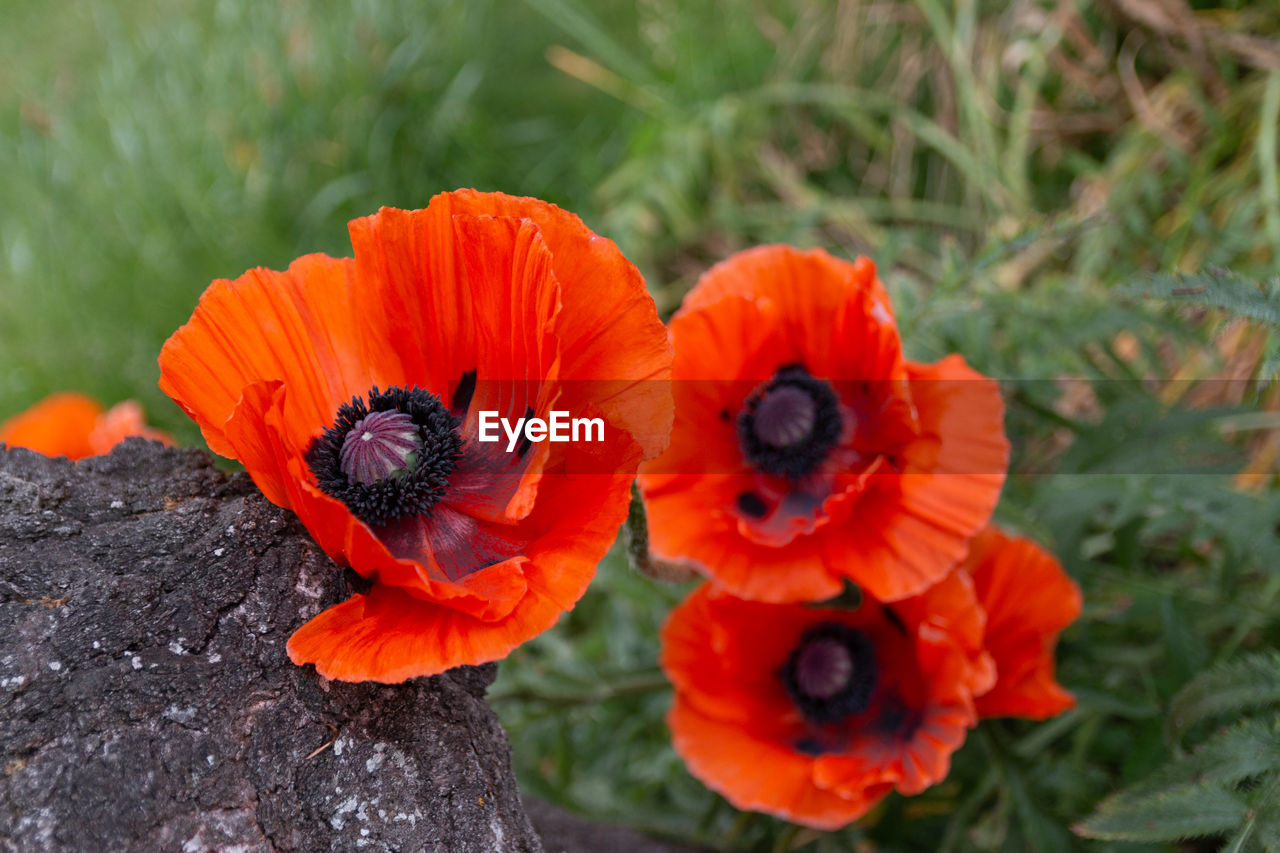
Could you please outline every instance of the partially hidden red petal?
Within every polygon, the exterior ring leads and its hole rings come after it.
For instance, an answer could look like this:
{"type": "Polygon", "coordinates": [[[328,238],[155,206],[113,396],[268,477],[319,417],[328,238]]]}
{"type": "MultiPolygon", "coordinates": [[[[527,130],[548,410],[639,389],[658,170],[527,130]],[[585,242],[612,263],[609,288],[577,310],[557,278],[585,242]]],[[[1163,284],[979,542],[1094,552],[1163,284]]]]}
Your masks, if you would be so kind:
{"type": "Polygon", "coordinates": [[[175,442],[169,434],[149,427],[146,423],[141,405],[133,400],[126,400],[117,404],[99,416],[89,437],[89,441],[95,455],[105,454],[127,437],[137,436],[172,446],[175,442]]]}
{"type": "Polygon", "coordinates": [[[977,696],[990,690],[996,679],[996,666],[985,646],[987,615],[980,604],[972,579],[966,572],[957,570],[952,572],[919,595],[902,600],[894,605],[894,611],[919,631],[922,627],[929,631],[939,631],[963,653],[969,664],[969,672],[956,672],[954,678],[942,680],[962,686],[967,693],[977,696]]]}
{"type": "Polygon", "coordinates": [[[983,716],[1017,716],[1044,720],[1074,706],[1076,700],[1054,678],[1054,650],[1058,633],[1077,618],[1083,609],[1080,588],[1067,576],[1053,556],[1029,540],[1008,535],[991,526],[976,537],[971,554],[964,567],[972,574],[976,592],[987,614],[986,645],[996,663],[998,675],[994,688],[977,699],[978,712],[983,716]]]}
{"type": "Polygon", "coordinates": [[[93,455],[97,452],[90,441],[90,436],[102,411],[101,406],[92,398],[77,392],[63,392],[50,396],[0,424],[0,443],[13,447],[23,447],[48,456],[65,456],[73,460],[93,455]]]}
{"type": "MultiPolygon", "coordinates": [[[[709,269],[685,298],[682,310],[699,310],[728,297],[763,298],[779,304],[799,338],[815,346],[814,353],[838,353],[843,345],[833,339],[831,306],[846,302],[851,294],[864,293],[871,297],[868,313],[875,322],[891,327],[896,324],[888,294],[877,278],[874,262],[862,255],[851,262],[837,259],[821,249],[802,250],[790,246],[776,244],[760,246],[737,253],[709,269]],[[809,336],[819,334],[816,340],[809,336]]],[[[877,373],[859,373],[835,378],[888,378],[877,373]]]]}

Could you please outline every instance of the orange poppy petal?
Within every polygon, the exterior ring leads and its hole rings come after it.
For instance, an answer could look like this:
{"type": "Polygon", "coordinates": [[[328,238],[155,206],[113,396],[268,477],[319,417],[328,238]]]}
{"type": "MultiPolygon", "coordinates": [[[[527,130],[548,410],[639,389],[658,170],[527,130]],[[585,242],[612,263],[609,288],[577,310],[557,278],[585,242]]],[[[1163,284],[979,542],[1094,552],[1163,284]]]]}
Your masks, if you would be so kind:
{"type": "Polygon", "coordinates": [[[920,594],[894,603],[894,612],[913,624],[943,631],[968,659],[972,671],[961,677],[970,693],[975,696],[989,691],[997,678],[995,664],[985,646],[987,616],[980,604],[972,579],[966,572],[957,570],[950,573],[943,579],[920,594]]]}
{"type": "Polygon", "coordinates": [[[997,384],[968,367],[959,356],[952,355],[933,365],[908,363],[911,392],[919,417],[921,436],[903,451],[903,474],[872,474],[873,488],[883,490],[881,495],[870,494],[855,507],[856,528],[848,533],[856,546],[846,551],[838,568],[880,600],[897,600],[921,591],[941,578],[966,555],[969,539],[988,521],[999,498],[1008,463],[1009,445],[1003,430],[1003,405],[997,384]]]}
{"type": "Polygon", "coordinates": [[[987,614],[986,645],[996,663],[998,678],[993,688],[976,700],[981,716],[1017,716],[1044,720],[1074,706],[1076,700],[1054,679],[1054,650],[1058,633],[1082,613],[1082,598],[1078,585],[1066,575],[1054,557],[1029,540],[1007,535],[992,525],[977,536],[965,568],[972,574],[975,589],[987,614]]]}
{"type": "Polygon", "coordinates": [[[149,427],[146,423],[141,405],[134,400],[127,400],[119,403],[99,416],[88,439],[96,455],[105,454],[127,437],[138,436],[171,446],[176,443],[168,433],[149,427]]]}
{"type": "Polygon", "coordinates": [[[564,309],[557,322],[557,334],[565,349],[559,375],[567,382],[563,389],[567,409],[577,412],[589,400],[603,411],[610,421],[638,440],[645,458],[656,456],[667,444],[672,416],[669,386],[671,352],[663,326],[638,270],[625,258],[612,241],[591,231],[576,215],[536,199],[464,189],[434,197],[428,208],[443,215],[459,214],[506,217],[534,222],[552,255],[552,271],[560,284],[564,309]]]}
{"type": "Polygon", "coordinates": [[[220,431],[229,453],[243,464],[255,483],[271,503],[289,509],[294,509],[286,484],[289,475],[284,461],[291,456],[282,439],[281,414],[286,391],[283,381],[276,379],[256,382],[245,387],[230,416],[225,421],[220,431]]]}
{"type": "MultiPolygon", "coordinates": [[[[552,626],[563,611],[570,609],[585,591],[600,558],[611,543],[589,525],[583,525],[581,538],[568,531],[532,543],[521,567],[527,590],[507,616],[487,622],[460,610],[416,597],[400,587],[376,583],[371,589],[319,614],[296,631],[287,645],[291,659],[297,664],[314,663],[323,677],[344,680],[370,680],[392,683],[419,676],[436,674],[454,666],[482,663],[504,657],[515,647],[552,626]]],[[[619,501],[605,501],[602,514],[621,523],[619,501]]]]}
{"type": "Polygon", "coordinates": [[[102,410],[98,403],[86,395],[76,392],[62,392],[50,396],[0,424],[0,443],[13,447],[23,447],[47,456],[65,456],[73,460],[95,455],[96,451],[89,437],[96,427],[102,410]]]}
{"type": "Polygon", "coordinates": [[[256,382],[280,380],[290,389],[284,423],[291,445],[302,446],[331,421],[338,406],[375,384],[394,384],[402,380],[360,333],[359,322],[364,306],[352,304],[357,292],[351,281],[352,261],[311,254],[294,261],[285,273],[256,268],[233,281],[217,280],[205,291],[190,320],[167,340],[160,354],[161,388],[197,421],[211,449],[224,456],[234,455],[223,432],[245,388],[256,382]]]}
{"type": "Polygon", "coordinates": [[[782,727],[796,721],[796,712],[780,686],[778,674],[799,637],[813,621],[811,614],[795,608],[771,608],[725,595],[718,595],[711,584],[702,584],[674,609],[663,624],[660,664],[675,687],[702,712],[720,719],[778,729],[770,720],[780,721],[782,727]],[[768,630],[753,630],[767,620],[768,630]]]}
{"type": "MultiPolygon", "coordinates": [[[[863,255],[850,262],[835,258],[822,249],[801,250],[787,245],[764,245],[740,252],[712,267],[684,299],[683,310],[696,311],[728,297],[765,298],[785,307],[783,312],[794,319],[794,330],[803,338],[817,344],[820,352],[833,352],[839,349],[830,345],[835,336],[829,305],[845,301],[849,293],[867,293],[871,300],[871,311],[878,322],[890,326],[896,325],[889,296],[876,276],[875,263],[863,255]],[[815,333],[822,336],[815,341],[809,337],[815,333]]],[[[883,373],[858,373],[856,377],[884,378],[883,373]]]]}
{"type": "Polygon", "coordinates": [[[0,424],[0,444],[25,448],[50,456],[64,456],[74,459],[106,454],[127,437],[138,436],[170,445],[175,443],[170,435],[146,425],[141,405],[132,399],[120,402],[104,413],[96,400],[78,392],[62,392],[48,397],[29,409],[0,424]]]}
{"type": "Polygon", "coordinates": [[[760,545],[741,535],[738,518],[729,511],[749,480],[743,477],[707,475],[672,475],[663,482],[664,488],[655,488],[656,479],[642,478],[650,487],[644,492],[648,516],[651,552],[662,560],[689,563],[704,575],[741,597],[768,602],[820,601],[837,595],[845,588],[843,579],[827,569],[822,548],[826,540],[817,536],[799,537],[783,549],[760,545]]]}
{"type": "Polygon", "coordinates": [[[352,516],[341,503],[325,495],[300,477],[300,463],[289,461],[290,477],[286,482],[294,509],[322,548],[339,563],[350,565],[366,577],[375,577],[378,583],[400,588],[413,597],[455,610],[481,621],[495,621],[509,616],[527,590],[527,579],[523,570],[526,564],[520,559],[502,555],[496,563],[476,567],[470,574],[456,579],[436,561],[434,551],[420,551],[417,559],[397,558],[371,530],[352,516]]]}
{"type": "MultiPolygon", "coordinates": [[[[552,257],[535,224],[523,220],[455,216],[453,223],[459,255],[456,267],[464,286],[470,288],[477,340],[482,344],[471,368],[479,378],[462,431],[468,437],[478,434],[480,411],[488,411],[513,420],[531,413],[546,419],[555,400],[559,368],[558,341],[553,329],[560,310],[560,288],[551,271],[552,257]]],[[[505,452],[505,435],[491,446],[484,468],[489,482],[483,497],[472,493],[470,502],[461,504],[465,491],[452,490],[453,503],[493,521],[520,518],[530,510],[550,445],[545,444],[524,455],[505,452]]]]}
{"type": "Polygon", "coordinates": [[[866,738],[860,739],[858,751],[823,755],[816,758],[814,776],[817,784],[827,789],[849,795],[853,795],[870,787],[894,788],[906,796],[917,794],[944,779],[949,772],[951,755],[962,745],[968,730],[973,724],[971,713],[960,705],[930,709],[906,741],[866,738]]]}
{"type": "Polygon", "coordinates": [[[348,226],[353,248],[355,285],[374,309],[366,319],[369,337],[398,344],[388,358],[397,364],[395,372],[448,401],[457,379],[477,366],[476,312],[471,302],[472,288],[462,285],[454,242],[454,226],[446,210],[434,204],[423,210],[407,211],[384,207],[373,215],[352,220],[348,226]]]}
{"type": "Polygon", "coordinates": [[[770,740],[753,737],[748,729],[701,714],[677,691],[668,719],[674,747],[692,774],[710,788],[720,793],[737,808],[763,812],[818,829],[833,830],[843,827],[866,813],[888,792],[888,786],[866,789],[848,796],[820,788],[813,780],[814,759],[770,740]]]}
{"type": "Polygon", "coordinates": [[[412,596],[402,588],[377,583],[365,594],[358,594],[316,616],[293,634],[288,643],[289,656],[296,664],[315,663],[318,673],[327,678],[352,681],[372,680],[391,684],[413,677],[437,674],[456,665],[482,663],[502,657],[527,637],[512,634],[512,622],[484,623],[459,611],[412,596]]]}

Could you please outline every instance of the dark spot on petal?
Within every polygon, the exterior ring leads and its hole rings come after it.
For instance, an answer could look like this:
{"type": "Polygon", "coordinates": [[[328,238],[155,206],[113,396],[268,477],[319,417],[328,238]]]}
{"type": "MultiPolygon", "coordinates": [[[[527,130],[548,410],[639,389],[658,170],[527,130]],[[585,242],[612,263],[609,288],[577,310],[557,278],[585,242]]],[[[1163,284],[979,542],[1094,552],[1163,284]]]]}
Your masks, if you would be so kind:
{"type": "Polygon", "coordinates": [[[811,737],[805,737],[796,741],[794,745],[797,751],[810,756],[815,757],[825,754],[828,751],[818,739],[811,737]]]}
{"type": "Polygon", "coordinates": [[[476,368],[463,373],[451,396],[450,409],[455,415],[460,416],[467,411],[476,388],[477,378],[476,368]]]}
{"type": "Polygon", "coordinates": [[[905,636],[909,634],[906,626],[898,614],[891,607],[884,606],[882,611],[887,621],[895,627],[900,632],[905,636]]]}
{"type": "Polygon", "coordinates": [[[897,694],[888,693],[881,698],[879,710],[872,724],[875,730],[885,735],[889,735],[901,742],[911,740],[922,721],[922,716],[918,710],[908,707],[897,694]]]}
{"type": "Polygon", "coordinates": [[[759,496],[752,492],[743,492],[738,495],[737,501],[738,507],[742,513],[753,518],[763,518],[767,512],[767,505],[759,496]]]}
{"type": "MultiPolygon", "coordinates": [[[[527,436],[527,431],[522,430],[522,438],[516,449],[517,454],[522,457],[528,452],[531,446],[531,442],[527,436]]],[[[536,414],[532,408],[527,408],[524,417],[526,421],[536,414]]]]}

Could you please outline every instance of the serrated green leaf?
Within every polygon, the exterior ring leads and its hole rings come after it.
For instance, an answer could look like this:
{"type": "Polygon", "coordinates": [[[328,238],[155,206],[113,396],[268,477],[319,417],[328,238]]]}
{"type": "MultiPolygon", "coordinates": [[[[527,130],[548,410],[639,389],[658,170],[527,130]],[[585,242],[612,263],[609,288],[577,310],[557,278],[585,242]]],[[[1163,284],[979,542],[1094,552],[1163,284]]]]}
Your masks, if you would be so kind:
{"type": "Polygon", "coordinates": [[[1230,788],[1241,781],[1280,769],[1280,732],[1272,721],[1247,720],[1210,738],[1191,754],[1177,759],[1165,765],[1141,782],[1120,793],[1126,797],[1141,797],[1154,795],[1164,790],[1201,784],[1216,784],[1230,788]]]}
{"type": "Polygon", "coordinates": [[[1249,808],[1240,795],[1213,784],[1200,784],[1167,790],[1155,795],[1131,796],[1127,791],[1116,794],[1100,803],[1094,815],[1079,823],[1073,829],[1077,834],[1094,839],[1125,841],[1173,841],[1228,833],[1236,829],[1247,819],[1249,808]]]}
{"type": "Polygon", "coordinates": [[[1252,792],[1250,796],[1250,804],[1255,813],[1250,822],[1254,828],[1254,837],[1267,853],[1280,853],[1280,775],[1272,775],[1267,781],[1252,792]]]}
{"type": "Polygon", "coordinates": [[[1210,268],[1195,274],[1154,275],[1144,282],[1117,289],[1123,295],[1160,298],[1217,308],[1275,326],[1280,326],[1280,287],[1275,280],[1264,285],[1227,270],[1210,268]]]}
{"type": "Polygon", "coordinates": [[[1192,725],[1210,718],[1230,714],[1237,714],[1249,710],[1280,703],[1280,653],[1271,651],[1257,653],[1225,664],[1221,664],[1196,677],[1177,694],[1171,704],[1168,724],[1171,736],[1177,741],[1192,725]]]}

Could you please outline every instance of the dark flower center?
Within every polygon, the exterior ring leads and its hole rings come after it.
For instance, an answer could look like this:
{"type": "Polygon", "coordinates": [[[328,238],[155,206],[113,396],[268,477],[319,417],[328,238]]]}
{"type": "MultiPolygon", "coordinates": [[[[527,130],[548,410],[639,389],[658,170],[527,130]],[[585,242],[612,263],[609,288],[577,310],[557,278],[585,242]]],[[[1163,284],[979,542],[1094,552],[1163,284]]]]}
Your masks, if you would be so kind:
{"type": "Polygon", "coordinates": [[[837,623],[827,622],[818,624],[806,631],[784,665],[781,676],[788,693],[802,714],[810,721],[819,724],[834,723],[866,710],[870,703],[877,676],[874,649],[864,633],[837,623]]]}
{"type": "Polygon", "coordinates": [[[780,368],[773,378],[752,392],[739,415],[737,423],[740,444],[747,460],[760,471],[794,479],[810,474],[819,466],[839,440],[842,424],[838,400],[830,382],[812,376],[801,365],[780,368]]]}
{"type": "Polygon", "coordinates": [[[320,490],[342,501],[357,517],[375,529],[409,516],[426,514],[443,496],[461,451],[460,422],[437,396],[416,387],[409,389],[393,387],[381,392],[375,385],[364,398],[356,397],[338,408],[333,425],[312,441],[304,456],[320,490]]]}
{"type": "Polygon", "coordinates": [[[813,640],[797,650],[794,672],[794,678],[798,689],[807,697],[825,700],[838,693],[848,685],[853,674],[853,657],[847,646],[837,639],[824,637],[813,640]]]}

